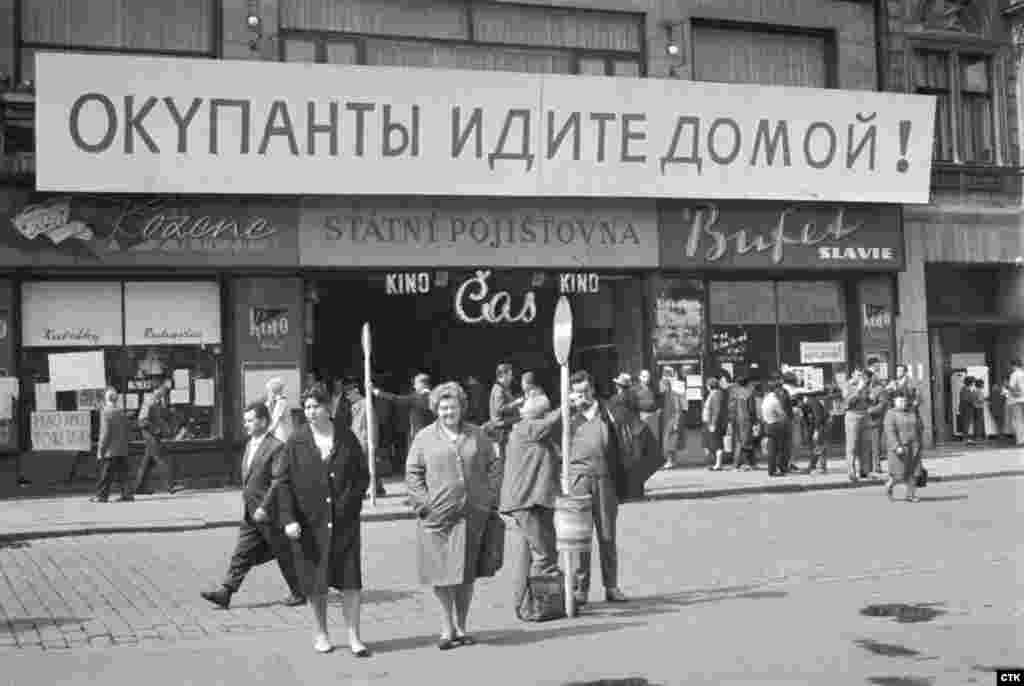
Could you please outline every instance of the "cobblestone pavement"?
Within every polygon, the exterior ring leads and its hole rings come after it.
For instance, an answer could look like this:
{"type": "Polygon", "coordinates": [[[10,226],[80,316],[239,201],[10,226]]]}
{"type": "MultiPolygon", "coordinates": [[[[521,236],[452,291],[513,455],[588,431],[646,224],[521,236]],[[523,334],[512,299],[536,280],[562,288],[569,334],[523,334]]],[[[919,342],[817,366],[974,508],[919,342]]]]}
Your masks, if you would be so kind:
{"type": "MultiPolygon", "coordinates": [[[[578,638],[614,636],[646,643],[647,629],[675,626],[680,635],[699,630],[692,622],[727,622],[710,630],[740,639],[748,629],[737,615],[742,607],[768,610],[777,627],[798,636],[801,630],[787,622],[788,612],[800,609],[787,596],[803,596],[817,610],[831,602],[850,606],[849,616],[866,600],[939,602],[942,614],[961,625],[946,625],[949,652],[971,656],[976,665],[1024,661],[1019,650],[1024,602],[1018,584],[1024,539],[1017,510],[1024,477],[931,485],[920,504],[888,503],[878,489],[641,504],[623,509],[620,520],[622,585],[635,601],[620,608],[594,604],[576,622],[523,626],[513,619],[506,576],[480,583],[472,619],[474,628],[497,643],[525,645],[558,636],[570,651],[578,638]],[[901,588],[896,598],[872,590],[901,588]]],[[[227,612],[208,605],[197,593],[221,580],[236,532],[220,529],[177,533],[105,535],[23,542],[0,549],[0,655],[75,654],[74,648],[132,646],[149,649],[263,635],[293,644],[297,635],[304,644],[311,626],[307,608],[286,608],[276,603],[287,591],[274,564],[254,570],[227,612]]],[[[363,638],[382,651],[429,649],[436,635],[434,599],[415,585],[414,526],[408,522],[366,523],[364,533],[366,596],[363,638]]],[[[331,624],[340,639],[342,623],[338,601],[332,597],[331,624]]],[[[800,645],[785,645],[783,653],[803,650],[800,645]]],[[[841,654],[816,659],[849,659],[841,654]]]]}

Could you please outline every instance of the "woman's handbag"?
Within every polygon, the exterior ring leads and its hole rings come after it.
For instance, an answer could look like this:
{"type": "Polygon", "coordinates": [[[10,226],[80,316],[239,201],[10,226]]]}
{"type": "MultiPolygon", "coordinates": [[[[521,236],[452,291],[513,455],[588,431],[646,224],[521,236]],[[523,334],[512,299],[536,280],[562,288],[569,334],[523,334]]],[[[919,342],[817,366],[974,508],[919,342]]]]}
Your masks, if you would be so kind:
{"type": "Polygon", "coordinates": [[[927,486],[928,477],[928,473],[926,469],[922,466],[920,468],[916,477],[916,488],[923,488],[927,486]]]}
{"type": "Polygon", "coordinates": [[[526,591],[520,605],[516,610],[517,617],[522,621],[537,622],[549,621],[566,617],[563,573],[559,572],[553,575],[545,576],[532,576],[528,578],[526,591]]]}
{"type": "Polygon", "coordinates": [[[477,563],[476,576],[481,577],[490,577],[495,575],[503,565],[506,526],[497,511],[491,511],[488,516],[483,533],[480,552],[477,563]]]}

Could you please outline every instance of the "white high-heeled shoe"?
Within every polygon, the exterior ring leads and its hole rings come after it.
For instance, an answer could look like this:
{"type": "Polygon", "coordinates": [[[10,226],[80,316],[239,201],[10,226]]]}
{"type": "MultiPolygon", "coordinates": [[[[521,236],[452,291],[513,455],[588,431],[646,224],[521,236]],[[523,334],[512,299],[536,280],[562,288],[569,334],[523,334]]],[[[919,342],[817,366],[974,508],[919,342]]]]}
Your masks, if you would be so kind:
{"type": "Polygon", "coordinates": [[[314,640],[314,650],[319,653],[328,653],[332,651],[334,647],[331,643],[327,635],[320,634],[316,636],[314,640]]]}

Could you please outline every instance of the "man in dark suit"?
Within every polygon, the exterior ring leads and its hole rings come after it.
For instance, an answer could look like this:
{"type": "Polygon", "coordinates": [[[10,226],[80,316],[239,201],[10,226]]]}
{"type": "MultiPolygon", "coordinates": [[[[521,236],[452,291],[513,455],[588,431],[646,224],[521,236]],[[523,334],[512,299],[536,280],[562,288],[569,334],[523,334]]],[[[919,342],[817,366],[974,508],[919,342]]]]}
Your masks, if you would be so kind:
{"type": "Polygon", "coordinates": [[[305,599],[300,592],[290,545],[283,533],[269,524],[276,515],[273,511],[284,444],[266,432],[270,421],[269,411],[263,403],[252,403],[245,408],[244,421],[249,438],[243,456],[242,467],[243,501],[244,511],[237,544],[231,559],[228,572],[220,589],[200,593],[203,598],[223,608],[228,608],[232,595],[238,591],[247,573],[252,567],[264,564],[276,558],[292,594],[282,602],[287,606],[303,605],[305,599]]]}
{"type": "Polygon", "coordinates": [[[423,372],[415,376],[413,382],[413,393],[405,395],[397,395],[382,391],[376,387],[372,388],[372,392],[375,397],[394,403],[398,408],[408,413],[409,419],[409,430],[408,443],[410,444],[417,433],[434,422],[436,417],[430,408],[429,396],[431,391],[431,377],[423,372]]]}
{"type": "Polygon", "coordinates": [[[97,458],[99,462],[99,475],[96,494],[90,501],[101,503],[108,502],[109,494],[115,476],[119,479],[122,493],[120,501],[134,501],[129,482],[130,480],[128,460],[129,433],[128,420],[118,404],[119,395],[115,389],[109,387],[104,394],[104,403],[100,413],[100,431],[97,452],[97,458]]]}
{"type": "Polygon", "coordinates": [[[167,378],[162,381],[153,392],[142,404],[138,413],[138,426],[142,434],[145,446],[144,454],[138,471],[134,488],[135,493],[149,492],[144,489],[152,467],[159,462],[164,468],[168,491],[171,495],[181,490],[176,481],[176,462],[174,456],[163,453],[162,440],[172,434],[168,414],[168,396],[173,383],[172,379],[167,378]]]}

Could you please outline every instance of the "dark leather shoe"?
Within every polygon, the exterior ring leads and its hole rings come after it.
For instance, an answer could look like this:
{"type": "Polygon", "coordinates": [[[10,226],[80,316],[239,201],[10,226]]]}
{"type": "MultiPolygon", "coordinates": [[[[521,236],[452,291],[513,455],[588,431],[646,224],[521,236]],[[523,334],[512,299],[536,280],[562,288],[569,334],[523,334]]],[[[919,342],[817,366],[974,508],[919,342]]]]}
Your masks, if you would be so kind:
{"type": "Polygon", "coordinates": [[[201,597],[206,600],[224,609],[229,608],[232,592],[224,587],[216,591],[207,591],[201,592],[201,597]]]}
{"type": "Polygon", "coordinates": [[[306,602],[306,600],[302,595],[292,594],[280,602],[284,605],[290,607],[294,607],[304,605],[306,602]]]}
{"type": "Polygon", "coordinates": [[[607,589],[605,594],[606,602],[613,603],[621,603],[628,602],[628,599],[620,589],[616,588],[607,589]]]}
{"type": "Polygon", "coordinates": [[[123,496],[118,499],[117,502],[134,502],[135,500],[134,496],[123,496]]]}
{"type": "Polygon", "coordinates": [[[578,592],[574,592],[573,596],[576,607],[582,607],[588,603],[588,598],[586,594],[578,592]]]}

